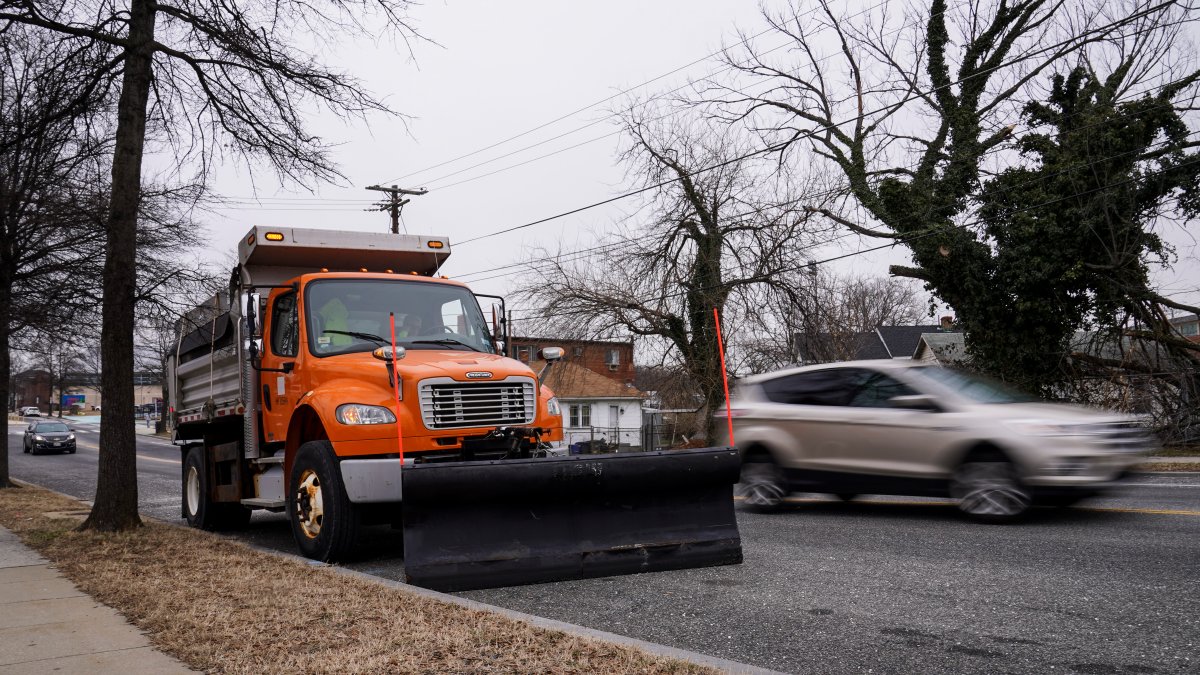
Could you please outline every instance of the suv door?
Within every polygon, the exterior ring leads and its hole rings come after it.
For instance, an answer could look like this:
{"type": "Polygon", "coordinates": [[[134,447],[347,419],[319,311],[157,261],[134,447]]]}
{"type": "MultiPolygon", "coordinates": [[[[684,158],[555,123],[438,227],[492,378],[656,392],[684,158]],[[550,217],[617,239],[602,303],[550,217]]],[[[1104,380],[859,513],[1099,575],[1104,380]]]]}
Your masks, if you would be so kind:
{"type": "Polygon", "coordinates": [[[893,397],[917,395],[923,393],[888,373],[865,368],[853,369],[855,386],[847,402],[844,433],[855,440],[844,447],[843,464],[848,471],[887,477],[922,479],[944,477],[944,472],[935,460],[942,445],[951,440],[938,429],[945,422],[940,412],[895,407],[890,401],[893,397]]]}
{"type": "MultiPolygon", "coordinates": [[[[851,382],[848,378],[846,369],[831,368],[792,374],[760,383],[764,397],[769,401],[762,411],[763,417],[770,420],[795,441],[790,448],[780,448],[779,462],[785,467],[803,472],[837,470],[841,447],[846,442],[838,413],[845,405],[851,392],[851,382]]],[[[797,475],[798,480],[804,480],[803,475],[797,475]]]]}

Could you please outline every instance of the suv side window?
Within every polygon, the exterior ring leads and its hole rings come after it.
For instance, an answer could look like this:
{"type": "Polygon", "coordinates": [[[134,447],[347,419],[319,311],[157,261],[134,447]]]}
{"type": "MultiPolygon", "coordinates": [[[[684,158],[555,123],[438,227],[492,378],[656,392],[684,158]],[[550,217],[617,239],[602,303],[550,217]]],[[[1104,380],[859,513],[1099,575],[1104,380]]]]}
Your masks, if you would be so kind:
{"type": "Polygon", "coordinates": [[[298,326],[296,300],[296,294],[292,292],[278,297],[274,302],[271,326],[271,348],[273,353],[279,356],[292,357],[298,354],[298,326]]]}
{"type": "Polygon", "coordinates": [[[845,406],[856,384],[851,377],[852,372],[844,369],[828,369],[795,374],[763,382],[761,386],[767,398],[773,402],[797,405],[845,406]]]}
{"type": "Polygon", "coordinates": [[[884,408],[891,407],[889,403],[890,399],[897,396],[913,395],[920,394],[916,390],[886,374],[868,370],[857,370],[859,384],[848,404],[853,407],[865,407],[884,408]]]}

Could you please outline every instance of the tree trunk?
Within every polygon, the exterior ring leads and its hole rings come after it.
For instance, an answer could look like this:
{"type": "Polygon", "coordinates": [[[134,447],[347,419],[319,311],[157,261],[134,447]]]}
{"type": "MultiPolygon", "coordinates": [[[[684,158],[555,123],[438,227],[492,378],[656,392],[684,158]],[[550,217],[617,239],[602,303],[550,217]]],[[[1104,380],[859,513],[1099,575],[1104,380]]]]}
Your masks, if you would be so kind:
{"type": "Polygon", "coordinates": [[[0,282],[0,399],[5,411],[3,426],[5,442],[4,447],[0,449],[0,488],[11,487],[8,451],[8,410],[10,394],[11,376],[11,362],[9,353],[11,310],[11,298],[12,284],[7,275],[3,275],[4,277],[0,282]]]}
{"type": "Polygon", "coordinates": [[[131,7],[112,171],[112,193],[106,228],[106,255],[103,278],[103,325],[101,339],[101,386],[104,393],[104,406],[100,434],[100,456],[95,505],[81,529],[116,531],[139,526],[133,399],[133,335],[136,273],[136,233],[148,98],[152,76],[152,63],[156,8],[153,0],[133,0],[131,7]]]}

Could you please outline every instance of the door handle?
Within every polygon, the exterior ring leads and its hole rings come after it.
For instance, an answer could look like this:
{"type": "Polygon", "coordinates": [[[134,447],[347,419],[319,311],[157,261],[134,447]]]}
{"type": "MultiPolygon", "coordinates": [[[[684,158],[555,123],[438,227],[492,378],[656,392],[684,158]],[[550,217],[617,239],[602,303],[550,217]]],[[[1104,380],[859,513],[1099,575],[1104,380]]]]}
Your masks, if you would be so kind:
{"type": "Polygon", "coordinates": [[[270,393],[270,387],[267,383],[262,385],[263,398],[264,404],[268,412],[272,410],[272,407],[270,393]]]}

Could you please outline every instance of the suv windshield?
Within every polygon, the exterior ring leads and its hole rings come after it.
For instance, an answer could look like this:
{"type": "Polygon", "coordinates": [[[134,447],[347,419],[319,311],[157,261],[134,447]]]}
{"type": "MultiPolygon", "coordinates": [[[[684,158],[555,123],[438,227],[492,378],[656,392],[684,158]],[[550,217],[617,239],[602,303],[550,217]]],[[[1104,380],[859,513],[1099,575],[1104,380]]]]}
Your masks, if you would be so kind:
{"type": "Polygon", "coordinates": [[[321,280],[308,284],[305,297],[309,349],[314,355],[321,356],[372,350],[390,342],[391,331],[389,313],[395,313],[396,343],[409,349],[435,349],[486,352],[494,352],[487,325],[474,297],[467,289],[456,285],[397,280],[321,280]]]}
{"type": "Polygon", "coordinates": [[[68,432],[69,428],[63,423],[43,423],[36,426],[36,432],[45,433],[68,432]]]}
{"type": "Polygon", "coordinates": [[[938,366],[919,366],[908,370],[913,373],[951,389],[974,402],[988,404],[1023,403],[1040,401],[1035,398],[999,382],[976,375],[938,366]]]}

